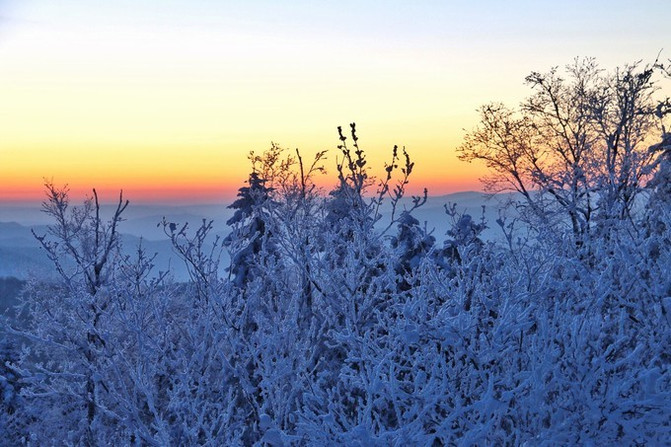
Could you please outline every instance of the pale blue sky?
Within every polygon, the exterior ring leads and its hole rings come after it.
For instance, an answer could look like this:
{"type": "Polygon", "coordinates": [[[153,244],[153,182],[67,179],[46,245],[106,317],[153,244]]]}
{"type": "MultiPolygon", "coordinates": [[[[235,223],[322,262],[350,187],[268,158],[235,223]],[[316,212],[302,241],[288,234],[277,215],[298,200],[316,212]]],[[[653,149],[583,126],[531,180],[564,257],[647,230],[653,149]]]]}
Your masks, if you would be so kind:
{"type": "Polygon", "coordinates": [[[110,27],[121,32],[128,29],[146,29],[168,33],[191,28],[241,32],[319,41],[324,43],[327,50],[344,42],[357,42],[363,51],[385,47],[391,52],[397,46],[435,51],[457,47],[474,51],[497,50],[494,59],[503,64],[506,57],[517,59],[520,51],[531,60],[562,60],[576,56],[595,56],[607,63],[619,63],[636,58],[651,58],[666,45],[671,45],[671,4],[668,0],[610,1],[394,1],[242,1],[238,2],[203,0],[178,1],[172,0],[122,0],[106,1],[84,0],[1,0],[0,10],[4,10],[6,32],[27,26],[81,29],[83,38],[98,29],[110,27]]]}

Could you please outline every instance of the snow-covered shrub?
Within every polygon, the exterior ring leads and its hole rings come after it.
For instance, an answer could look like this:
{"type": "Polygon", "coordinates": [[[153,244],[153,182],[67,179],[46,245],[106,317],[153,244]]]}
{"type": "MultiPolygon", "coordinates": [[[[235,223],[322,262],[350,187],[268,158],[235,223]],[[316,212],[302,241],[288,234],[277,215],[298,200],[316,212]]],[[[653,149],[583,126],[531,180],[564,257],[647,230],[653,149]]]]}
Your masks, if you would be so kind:
{"type": "Polygon", "coordinates": [[[503,245],[481,239],[486,223],[448,206],[451,226],[435,230],[449,236],[441,246],[411,213],[424,199],[415,197],[409,210],[396,210],[413,166],[408,157],[397,185],[390,188],[399,158],[396,147],[384,175],[375,182],[352,125],[352,149],[341,132],[337,185],[329,195],[317,189],[311,175],[321,171],[322,152],[308,169],[299,155],[286,158],[279,147],[252,159],[254,166],[249,185],[241,188],[230,235],[222,240],[213,235],[215,223],[206,221],[197,229],[164,220],[164,228],[190,275],[188,283],[173,284],[168,273],[154,271],[151,258],[140,247],[134,257],[119,256],[117,232],[124,201],[108,224],[99,217],[96,199],[71,213],[66,194],[52,187],[46,208],[57,220],[48,237],[39,237],[61,276],[59,283],[30,282],[23,299],[23,310],[31,315],[27,327],[12,326],[2,334],[14,344],[0,370],[7,438],[29,445],[567,445],[660,445],[671,437],[671,380],[669,347],[671,343],[671,222],[665,188],[659,181],[647,204],[627,218],[614,218],[576,243],[572,227],[542,226],[542,220],[527,221],[521,232],[502,217],[498,222],[505,234],[503,245]],[[380,211],[382,200],[390,200],[393,211],[386,226],[380,211]],[[222,250],[231,252],[232,265],[227,271],[220,264],[222,250]]]}

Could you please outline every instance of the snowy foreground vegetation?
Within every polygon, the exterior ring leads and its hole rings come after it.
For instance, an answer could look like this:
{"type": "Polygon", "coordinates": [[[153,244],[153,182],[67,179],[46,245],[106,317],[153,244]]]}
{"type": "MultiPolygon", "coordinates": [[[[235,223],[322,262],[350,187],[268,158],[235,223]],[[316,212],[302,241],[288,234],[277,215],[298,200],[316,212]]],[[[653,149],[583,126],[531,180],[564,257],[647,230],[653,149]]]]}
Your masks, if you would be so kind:
{"type": "Polygon", "coordinates": [[[80,207],[70,206],[66,190],[48,185],[44,209],[54,220],[48,234],[36,234],[61,277],[58,282],[29,281],[23,296],[20,318],[6,325],[0,369],[2,442],[12,445],[362,445],[661,445],[671,440],[671,138],[663,126],[670,104],[653,100],[654,78],[664,67],[625,67],[613,73],[600,72],[590,60],[572,64],[563,80],[556,72],[530,75],[531,97],[516,111],[497,105],[483,106],[481,125],[467,136],[460,153],[467,160],[485,160],[493,171],[489,186],[517,190],[519,195],[496,222],[485,222],[446,206],[445,227],[435,229],[449,238],[441,244],[412,215],[425,198],[415,197],[405,209],[399,204],[414,165],[404,151],[395,147],[382,176],[372,178],[352,124],[350,132],[341,131],[336,160],[337,186],[324,194],[312,183],[325,164],[325,153],[317,154],[312,164],[275,146],[261,155],[250,155],[253,171],[234,204],[230,235],[222,240],[212,237],[211,221],[195,229],[165,219],[162,225],[191,274],[188,283],[171,282],[170,273],[153,271],[151,254],[138,247],[136,257],[119,256],[118,237],[126,202],[120,197],[117,212],[108,220],[99,215],[97,195],[80,207]],[[486,225],[500,227],[505,243],[485,241],[480,236],[486,225]],[[218,265],[223,252],[230,252],[230,267],[218,265]],[[382,217],[382,201],[395,210],[382,217]]]}

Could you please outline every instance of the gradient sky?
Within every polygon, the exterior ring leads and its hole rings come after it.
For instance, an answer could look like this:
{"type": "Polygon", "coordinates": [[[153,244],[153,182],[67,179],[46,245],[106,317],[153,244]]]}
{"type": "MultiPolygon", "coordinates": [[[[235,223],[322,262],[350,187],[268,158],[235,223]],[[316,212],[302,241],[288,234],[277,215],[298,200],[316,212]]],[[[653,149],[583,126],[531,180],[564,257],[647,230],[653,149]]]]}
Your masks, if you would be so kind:
{"type": "MultiPolygon", "coordinates": [[[[608,1],[293,1],[52,0],[0,1],[0,201],[41,197],[43,178],[51,178],[57,184],[68,183],[75,195],[96,187],[111,198],[122,187],[132,200],[188,200],[210,202],[232,197],[248,174],[247,152],[267,149],[272,141],[289,148],[299,148],[307,156],[319,150],[336,148],[336,126],[357,122],[361,144],[379,174],[393,144],[405,145],[416,162],[413,190],[428,186],[431,195],[479,188],[482,167],[457,161],[454,153],[466,130],[477,124],[476,107],[492,100],[516,105],[527,93],[522,80],[532,70],[541,71],[570,62],[575,56],[594,56],[605,69],[640,59],[651,62],[663,48],[662,58],[671,58],[671,4],[670,0],[608,1]]],[[[332,149],[328,165],[332,173],[336,152],[332,149]]]]}

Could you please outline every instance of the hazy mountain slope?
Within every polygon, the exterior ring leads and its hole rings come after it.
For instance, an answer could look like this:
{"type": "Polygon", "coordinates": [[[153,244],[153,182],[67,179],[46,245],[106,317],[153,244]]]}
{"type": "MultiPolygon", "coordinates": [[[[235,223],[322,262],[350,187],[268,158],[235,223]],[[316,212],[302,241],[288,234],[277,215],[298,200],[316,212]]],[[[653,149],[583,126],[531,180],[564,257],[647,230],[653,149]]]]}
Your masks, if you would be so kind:
{"type": "MultiPolygon", "coordinates": [[[[176,256],[172,246],[161,224],[163,218],[180,226],[187,222],[193,233],[204,219],[214,221],[213,236],[225,236],[230,231],[225,222],[232,216],[232,211],[224,204],[203,204],[174,206],[152,205],[132,205],[128,208],[120,227],[123,238],[124,255],[134,256],[140,243],[148,255],[156,254],[155,267],[157,272],[170,269],[176,280],[181,281],[189,278],[184,264],[176,256]]],[[[53,268],[31,232],[31,227],[39,234],[45,234],[48,216],[41,212],[38,206],[0,206],[0,276],[12,276],[26,280],[31,274],[42,277],[54,275],[53,268]],[[2,218],[10,221],[2,223],[2,218]]],[[[479,220],[483,211],[489,227],[482,235],[486,238],[495,240],[501,237],[501,231],[495,223],[501,203],[511,196],[507,194],[491,197],[483,193],[470,191],[428,198],[427,203],[414,211],[413,215],[431,231],[438,241],[445,240],[452,221],[446,212],[446,205],[455,203],[457,212],[471,214],[474,219],[479,220]]],[[[383,216],[378,226],[382,228],[388,225],[391,213],[390,201],[386,199],[381,208],[383,216]]],[[[397,207],[397,214],[411,207],[413,201],[409,197],[401,200],[397,207]]],[[[110,215],[113,211],[111,206],[107,205],[102,208],[103,215],[110,215]]],[[[228,262],[228,255],[224,252],[222,259],[222,273],[228,262]]],[[[388,234],[392,234],[397,230],[391,227],[388,234]]]]}

